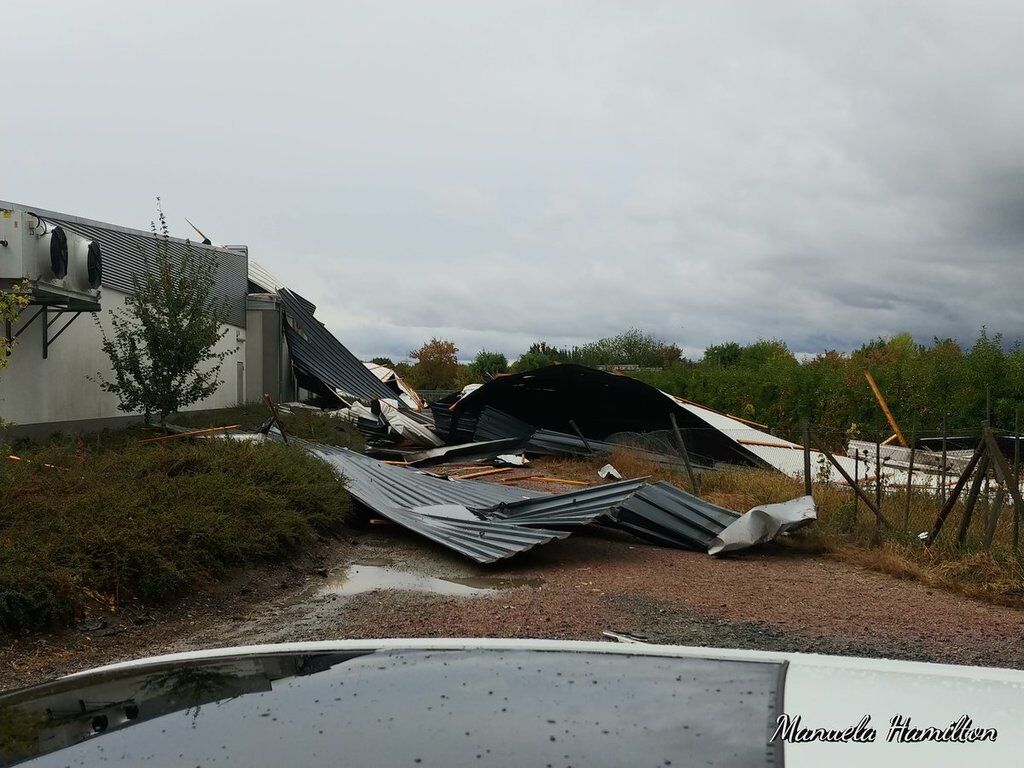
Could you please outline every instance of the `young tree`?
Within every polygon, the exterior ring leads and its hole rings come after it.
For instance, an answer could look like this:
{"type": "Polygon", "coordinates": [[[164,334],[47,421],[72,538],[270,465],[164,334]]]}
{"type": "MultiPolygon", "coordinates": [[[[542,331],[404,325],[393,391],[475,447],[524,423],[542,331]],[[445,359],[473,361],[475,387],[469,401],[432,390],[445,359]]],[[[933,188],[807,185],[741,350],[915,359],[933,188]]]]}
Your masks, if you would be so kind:
{"type": "MultiPolygon", "coordinates": [[[[9,290],[0,289],[0,323],[15,322],[24,308],[28,305],[28,281],[13,284],[9,290]]],[[[13,340],[9,340],[4,336],[0,336],[0,371],[6,367],[14,345],[13,340]]]]}
{"type": "MultiPolygon", "coordinates": [[[[9,290],[0,289],[0,324],[16,321],[22,311],[28,304],[28,282],[13,284],[9,290]]],[[[5,335],[0,335],[0,371],[6,368],[15,343],[13,340],[8,340],[5,335]]],[[[0,418],[0,432],[11,425],[0,418]]],[[[6,455],[7,447],[0,439],[0,454],[6,455]]]]}
{"type": "Polygon", "coordinates": [[[509,366],[507,359],[504,354],[497,352],[492,352],[485,350],[481,350],[476,356],[469,366],[471,374],[478,380],[482,380],[488,376],[492,376],[496,374],[507,373],[509,366]]]}
{"type": "Polygon", "coordinates": [[[417,388],[426,389],[449,389],[455,386],[459,374],[458,349],[452,341],[439,339],[435,337],[423,344],[420,349],[411,351],[409,357],[416,361],[415,372],[415,384],[417,388]]]}
{"type": "Polygon", "coordinates": [[[127,412],[143,411],[147,424],[155,413],[162,427],[170,414],[212,395],[223,382],[219,377],[224,359],[237,349],[215,352],[216,345],[228,332],[222,328],[226,309],[211,295],[217,272],[217,260],[212,252],[197,253],[187,241],[181,258],[172,254],[167,223],[158,198],[158,222],[151,225],[156,244],[156,258],[151,264],[147,259],[143,272],[133,276],[134,293],[126,299],[124,307],[112,313],[112,338],[100,325],[103,349],[111,363],[113,379],[98,373],[95,379],[103,389],[119,396],[119,410],[127,412]]]}

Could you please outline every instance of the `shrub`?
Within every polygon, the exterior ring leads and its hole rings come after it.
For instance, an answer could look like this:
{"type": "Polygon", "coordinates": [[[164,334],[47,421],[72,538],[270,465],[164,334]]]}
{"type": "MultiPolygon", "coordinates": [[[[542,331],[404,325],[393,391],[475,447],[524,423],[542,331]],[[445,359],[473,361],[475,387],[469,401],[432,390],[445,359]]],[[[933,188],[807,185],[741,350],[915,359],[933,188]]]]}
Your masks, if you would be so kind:
{"type": "Polygon", "coordinates": [[[350,509],[348,496],[331,467],[295,448],[277,444],[253,444],[211,439],[194,445],[175,442],[141,445],[134,440],[115,447],[86,452],[81,445],[52,445],[25,456],[31,461],[13,462],[0,475],[0,498],[7,498],[7,510],[0,522],[0,626],[10,631],[69,622],[89,595],[102,595],[117,603],[129,597],[150,603],[177,596],[235,567],[290,556],[316,532],[326,533],[342,526],[350,509]]]}

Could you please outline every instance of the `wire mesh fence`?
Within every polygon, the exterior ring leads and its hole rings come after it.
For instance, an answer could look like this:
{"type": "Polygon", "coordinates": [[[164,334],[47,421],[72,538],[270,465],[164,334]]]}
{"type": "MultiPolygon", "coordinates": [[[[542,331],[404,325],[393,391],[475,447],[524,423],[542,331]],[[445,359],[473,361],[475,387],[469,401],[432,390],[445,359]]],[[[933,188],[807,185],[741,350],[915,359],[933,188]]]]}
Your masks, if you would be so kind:
{"type": "Polygon", "coordinates": [[[814,424],[799,424],[767,432],[752,428],[683,427],[652,432],[620,432],[607,440],[631,454],[656,453],[676,456],[696,475],[689,477],[679,468],[676,480],[699,491],[711,489],[742,494],[748,490],[757,503],[779,500],[768,495],[812,493],[818,503],[820,524],[843,535],[875,541],[894,539],[921,546],[975,550],[1002,550],[1019,552],[1021,520],[1021,439],[1011,430],[995,430],[984,425],[951,433],[938,428],[904,435],[904,445],[891,433],[842,430],[814,424]],[[775,481],[766,480],[765,474],[775,475],[775,481]]]}

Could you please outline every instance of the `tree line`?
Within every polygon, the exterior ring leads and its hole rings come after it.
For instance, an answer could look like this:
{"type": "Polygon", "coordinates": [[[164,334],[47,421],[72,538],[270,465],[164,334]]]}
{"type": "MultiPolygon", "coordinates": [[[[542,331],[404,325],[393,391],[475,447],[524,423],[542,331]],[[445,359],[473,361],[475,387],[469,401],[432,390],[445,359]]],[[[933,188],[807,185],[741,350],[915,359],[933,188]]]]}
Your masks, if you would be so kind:
{"type": "Polygon", "coordinates": [[[412,362],[395,364],[383,357],[377,360],[394,368],[415,387],[425,390],[452,390],[500,373],[519,372],[557,363],[572,363],[612,369],[624,366],[624,372],[670,393],[786,432],[806,418],[821,431],[874,438],[892,433],[863,373],[871,372],[904,433],[939,434],[944,424],[949,434],[976,430],[986,418],[997,428],[1013,430],[1024,403],[1024,348],[1019,340],[1012,343],[983,327],[971,343],[936,338],[924,345],[905,333],[869,341],[851,352],[827,351],[815,356],[797,356],[781,340],[761,340],[748,344],[729,342],[708,347],[699,359],[686,359],[677,345],[636,329],[576,347],[560,348],[538,340],[511,365],[503,354],[481,350],[468,365],[460,363],[454,342],[434,338],[410,354],[412,362]]]}

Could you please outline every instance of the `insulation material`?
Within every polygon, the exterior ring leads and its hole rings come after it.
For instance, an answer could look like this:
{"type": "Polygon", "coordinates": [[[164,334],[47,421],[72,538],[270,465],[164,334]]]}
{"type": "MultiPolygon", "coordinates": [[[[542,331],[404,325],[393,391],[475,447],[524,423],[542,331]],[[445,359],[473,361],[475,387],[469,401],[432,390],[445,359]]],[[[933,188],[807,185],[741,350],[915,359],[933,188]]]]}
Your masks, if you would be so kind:
{"type": "Polygon", "coordinates": [[[806,525],[816,520],[816,509],[813,497],[804,496],[786,502],[755,507],[740,517],[719,533],[715,538],[708,550],[708,554],[713,555],[742,549],[773,540],[778,536],[806,525]]]}

